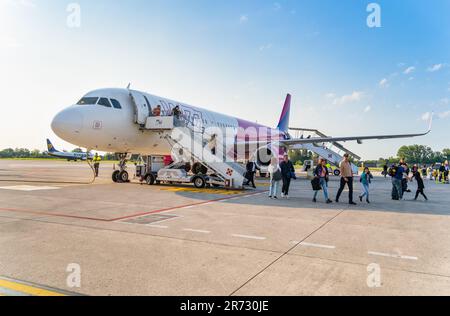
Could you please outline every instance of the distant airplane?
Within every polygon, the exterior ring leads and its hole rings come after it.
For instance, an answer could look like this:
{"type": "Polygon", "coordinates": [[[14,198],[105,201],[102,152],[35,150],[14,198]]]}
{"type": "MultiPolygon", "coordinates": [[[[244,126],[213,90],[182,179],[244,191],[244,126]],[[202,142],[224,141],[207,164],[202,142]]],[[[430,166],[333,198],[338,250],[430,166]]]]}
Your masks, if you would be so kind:
{"type": "MultiPolygon", "coordinates": [[[[47,154],[51,156],[59,158],[66,159],[69,161],[76,161],[80,160],[85,161],[88,157],[87,153],[74,153],[76,152],[71,153],[65,152],[61,152],[55,149],[55,148],[49,139],[47,139],[47,146],[48,150],[47,154]]],[[[92,159],[93,156],[90,154],[88,159],[92,159]]]]}

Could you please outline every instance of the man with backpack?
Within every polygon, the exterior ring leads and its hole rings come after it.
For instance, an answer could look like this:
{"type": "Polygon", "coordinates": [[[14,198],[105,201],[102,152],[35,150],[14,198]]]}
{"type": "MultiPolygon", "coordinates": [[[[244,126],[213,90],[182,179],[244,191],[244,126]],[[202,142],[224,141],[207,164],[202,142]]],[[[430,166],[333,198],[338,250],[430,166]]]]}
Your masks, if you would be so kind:
{"type": "Polygon", "coordinates": [[[403,184],[402,186],[403,176],[405,171],[403,167],[400,165],[398,166],[394,164],[389,170],[389,174],[392,178],[392,186],[393,184],[392,193],[392,199],[395,200],[402,200],[403,198],[403,184]]]}

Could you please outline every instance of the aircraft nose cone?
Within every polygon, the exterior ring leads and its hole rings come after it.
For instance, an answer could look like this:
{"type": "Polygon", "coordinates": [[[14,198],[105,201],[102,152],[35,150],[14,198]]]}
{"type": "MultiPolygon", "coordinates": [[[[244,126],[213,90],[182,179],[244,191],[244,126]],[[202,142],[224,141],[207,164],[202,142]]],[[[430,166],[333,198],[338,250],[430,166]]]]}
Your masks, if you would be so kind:
{"type": "Polygon", "coordinates": [[[83,127],[83,117],[82,113],[75,108],[69,108],[62,111],[56,115],[51,124],[51,128],[57,136],[65,140],[70,142],[76,135],[80,133],[83,127]]]}

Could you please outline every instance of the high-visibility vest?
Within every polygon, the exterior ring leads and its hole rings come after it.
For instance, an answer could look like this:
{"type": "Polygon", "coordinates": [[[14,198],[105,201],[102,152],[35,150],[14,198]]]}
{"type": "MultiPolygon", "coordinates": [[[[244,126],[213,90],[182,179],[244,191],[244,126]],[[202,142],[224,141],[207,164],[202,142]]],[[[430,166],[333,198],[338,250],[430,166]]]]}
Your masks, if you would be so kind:
{"type": "Polygon", "coordinates": [[[94,157],[93,161],[97,163],[101,162],[101,160],[102,160],[100,156],[95,156],[97,157],[94,157]]]}

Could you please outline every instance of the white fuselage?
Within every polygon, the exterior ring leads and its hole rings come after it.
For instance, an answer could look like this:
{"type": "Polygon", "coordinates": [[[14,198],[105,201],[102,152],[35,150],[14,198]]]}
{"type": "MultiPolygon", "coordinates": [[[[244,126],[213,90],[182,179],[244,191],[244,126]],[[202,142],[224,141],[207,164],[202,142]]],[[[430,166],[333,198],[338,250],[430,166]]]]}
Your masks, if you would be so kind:
{"type": "MultiPolygon", "coordinates": [[[[239,130],[251,127],[257,129],[266,129],[268,132],[249,140],[265,142],[268,138],[273,140],[273,135],[282,138],[284,134],[267,127],[203,109],[138,91],[123,89],[103,89],[90,92],[81,100],[90,100],[85,104],[80,101],[78,105],[73,105],[59,113],[52,122],[52,129],[59,137],[77,146],[98,151],[120,153],[129,153],[145,155],[170,155],[172,149],[169,143],[164,140],[164,133],[142,129],[136,122],[138,114],[129,93],[134,95],[137,102],[142,107],[139,115],[149,116],[154,108],[159,105],[162,111],[162,115],[169,115],[175,106],[179,106],[186,121],[193,127],[206,128],[215,127],[228,131],[226,143],[233,143],[240,139],[239,130]],[[99,105],[101,98],[109,100],[110,104],[114,100],[120,103],[120,108],[99,105]],[[230,135],[229,130],[235,131],[230,135]],[[96,98],[96,104],[88,104],[93,103],[96,98]]],[[[249,139],[248,135],[243,137],[249,139]]]]}

